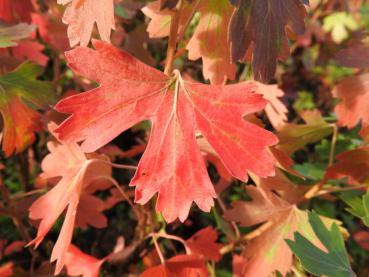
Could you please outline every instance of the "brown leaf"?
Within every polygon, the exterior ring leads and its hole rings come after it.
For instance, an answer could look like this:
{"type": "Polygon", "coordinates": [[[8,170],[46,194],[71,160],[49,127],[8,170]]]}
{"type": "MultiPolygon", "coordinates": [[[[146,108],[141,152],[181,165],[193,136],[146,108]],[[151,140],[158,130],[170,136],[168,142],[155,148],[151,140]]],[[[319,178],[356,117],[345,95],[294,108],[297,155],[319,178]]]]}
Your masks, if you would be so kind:
{"type": "Polygon", "coordinates": [[[231,55],[233,63],[244,58],[249,47],[253,47],[252,64],[255,80],[267,81],[273,77],[275,73],[277,60],[288,56],[289,52],[286,30],[287,25],[293,32],[303,35],[305,29],[304,22],[306,11],[303,3],[299,0],[235,0],[230,1],[236,5],[236,9],[233,14],[230,25],[228,38],[231,43],[231,55]]]}

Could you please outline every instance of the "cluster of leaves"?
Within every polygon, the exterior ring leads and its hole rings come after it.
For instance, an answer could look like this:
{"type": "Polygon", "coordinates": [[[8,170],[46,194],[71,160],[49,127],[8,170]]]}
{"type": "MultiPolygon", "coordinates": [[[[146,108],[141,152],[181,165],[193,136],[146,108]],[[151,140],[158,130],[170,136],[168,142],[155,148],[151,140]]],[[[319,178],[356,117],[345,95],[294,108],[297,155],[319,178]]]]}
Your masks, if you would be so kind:
{"type": "Polygon", "coordinates": [[[1,120],[0,207],[0,276],[58,275],[79,276],[119,276],[127,274],[145,276],[304,276],[308,274],[330,276],[368,276],[369,176],[369,47],[367,11],[369,6],[360,0],[158,0],[154,1],[112,0],[0,0],[0,106],[1,120]]]}

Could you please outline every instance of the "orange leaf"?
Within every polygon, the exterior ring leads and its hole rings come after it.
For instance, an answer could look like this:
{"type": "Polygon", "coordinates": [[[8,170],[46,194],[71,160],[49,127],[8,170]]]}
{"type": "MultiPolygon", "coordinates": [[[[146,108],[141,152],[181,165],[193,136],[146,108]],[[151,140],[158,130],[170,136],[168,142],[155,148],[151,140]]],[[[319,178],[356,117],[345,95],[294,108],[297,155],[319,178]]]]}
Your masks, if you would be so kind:
{"type": "Polygon", "coordinates": [[[74,245],[70,244],[67,252],[65,258],[65,265],[69,276],[95,277],[99,277],[100,268],[105,261],[105,259],[99,260],[92,256],[88,255],[84,253],[74,245]]]}
{"type": "Polygon", "coordinates": [[[369,140],[369,74],[363,74],[361,75],[348,77],[344,79],[336,86],[334,88],[332,92],[333,96],[341,100],[341,102],[336,106],[335,111],[338,117],[338,125],[346,127],[351,128],[355,127],[361,120],[362,126],[360,134],[364,139],[369,140]]]}
{"type": "Polygon", "coordinates": [[[54,188],[34,202],[30,208],[30,218],[35,219],[42,219],[38,229],[37,237],[27,245],[33,244],[37,247],[66,208],[67,210],[63,225],[58,238],[51,255],[51,262],[57,260],[55,273],[58,274],[64,265],[66,252],[71,242],[78,208],[79,207],[82,190],[87,187],[94,181],[111,175],[111,169],[105,160],[96,158],[90,159],[81,151],[78,145],[73,143],[61,144],[54,142],[49,142],[48,147],[51,153],[45,157],[42,163],[43,178],[53,178],[61,176],[61,179],[54,188]]]}
{"type": "Polygon", "coordinates": [[[236,65],[231,63],[230,56],[230,46],[227,40],[228,28],[229,22],[234,8],[230,5],[229,0],[203,0],[199,5],[197,11],[201,14],[199,23],[194,33],[186,47],[189,59],[194,60],[202,58],[203,64],[203,74],[205,79],[209,79],[212,84],[224,84],[228,79],[233,80],[235,77],[236,65]]]}
{"type": "Polygon", "coordinates": [[[111,30],[115,29],[114,16],[114,0],[58,0],[58,4],[64,5],[68,4],[63,17],[63,22],[68,25],[68,36],[71,47],[81,44],[83,46],[87,46],[90,40],[92,31],[95,23],[96,22],[100,35],[101,39],[108,42],[110,41],[111,30]]]}
{"type": "Polygon", "coordinates": [[[220,250],[223,245],[216,243],[217,238],[217,234],[215,230],[210,227],[205,227],[207,228],[202,229],[196,233],[189,239],[185,242],[191,251],[192,254],[203,256],[205,258],[210,260],[219,261],[221,257],[220,250]]]}
{"type": "Polygon", "coordinates": [[[278,88],[278,85],[267,85],[260,83],[258,83],[259,90],[256,92],[264,96],[263,97],[269,102],[265,107],[265,111],[268,118],[273,127],[278,130],[282,128],[286,123],[288,119],[287,117],[288,111],[287,107],[281,102],[280,98],[284,96],[284,92],[278,88]]]}
{"type": "Polygon", "coordinates": [[[166,261],[165,263],[148,269],[141,274],[140,277],[154,277],[152,276],[159,277],[208,277],[208,272],[204,260],[200,256],[194,255],[178,255],[166,261]]]}

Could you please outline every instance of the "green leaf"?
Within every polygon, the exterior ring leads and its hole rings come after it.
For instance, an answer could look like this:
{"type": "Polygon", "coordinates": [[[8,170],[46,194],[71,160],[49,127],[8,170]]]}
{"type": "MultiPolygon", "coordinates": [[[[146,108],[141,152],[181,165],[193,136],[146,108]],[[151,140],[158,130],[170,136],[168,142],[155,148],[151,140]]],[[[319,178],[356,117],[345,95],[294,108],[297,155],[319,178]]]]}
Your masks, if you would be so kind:
{"type": "Polygon", "coordinates": [[[2,89],[5,93],[1,95],[1,99],[10,98],[16,96],[18,96],[25,100],[29,103],[36,105],[36,107],[44,107],[51,103],[54,99],[54,96],[52,92],[52,86],[50,82],[41,81],[37,80],[37,77],[42,74],[43,70],[40,66],[33,64],[29,62],[25,62],[22,64],[13,71],[1,76],[0,77],[0,85],[2,89]]]}
{"type": "Polygon", "coordinates": [[[351,14],[343,12],[335,12],[337,13],[333,13],[330,15],[325,17],[323,25],[323,29],[328,32],[331,31],[332,39],[333,37],[334,42],[339,43],[343,41],[348,38],[349,34],[348,30],[353,31],[358,30],[359,26],[355,19],[351,14]]]}
{"type": "Polygon", "coordinates": [[[30,144],[35,140],[35,132],[42,130],[42,125],[41,116],[38,112],[39,109],[44,109],[53,102],[54,98],[51,83],[37,80],[37,78],[42,72],[42,68],[31,63],[25,62],[13,71],[0,76],[0,111],[3,123],[3,128],[2,147],[6,156],[10,156],[14,151],[18,153],[24,150],[30,144]]]}
{"type": "Polygon", "coordinates": [[[344,241],[337,224],[333,223],[330,230],[325,226],[319,216],[314,211],[309,214],[309,222],[315,234],[322,244],[326,248],[327,252],[316,246],[298,232],[294,233],[294,241],[290,240],[286,240],[287,243],[296,256],[300,259],[302,266],[311,273],[318,276],[323,276],[321,275],[336,277],[352,277],[357,275],[352,270],[349,261],[347,253],[345,248],[344,241]]]}
{"type": "Polygon", "coordinates": [[[229,238],[234,241],[237,240],[237,236],[234,231],[234,230],[229,222],[223,219],[223,218],[219,213],[216,208],[213,208],[212,211],[213,214],[215,219],[217,228],[223,232],[229,238]]]}
{"type": "Polygon", "coordinates": [[[345,193],[340,195],[340,198],[350,207],[346,209],[346,210],[355,216],[361,219],[365,225],[369,227],[369,191],[361,197],[356,194],[349,194],[345,193]]]}
{"type": "Polygon", "coordinates": [[[362,201],[365,212],[365,216],[362,217],[362,220],[365,225],[369,227],[369,190],[365,196],[364,194],[362,201]]]}
{"type": "Polygon", "coordinates": [[[326,122],[318,110],[307,110],[299,114],[305,122],[305,124],[299,124],[289,123],[282,127],[279,131],[279,137],[280,141],[279,148],[289,154],[303,148],[307,145],[313,143],[318,142],[325,137],[330,135],[333,129],[332,129],[331,125],[326,122]]]}
{"type": "Polygon", "coordinates": [[[302,112],[303,110],[307,110],[316,108],[316,106],[314,102],[313,94],[307,91],[299,91],[297,94],[297,98],[293,105],[293,108],[298,112],[302,112]]]}
{"type": "Polygon", "coordinates": [[[21,23],[16,25],[10,26],[6,26],[0,25],[0,48],[10,47],[15,46],[17,45],[17,41],[25,38],[29,37],[31,33],[35,30],[35,26],[23,23],[21,23]]]}

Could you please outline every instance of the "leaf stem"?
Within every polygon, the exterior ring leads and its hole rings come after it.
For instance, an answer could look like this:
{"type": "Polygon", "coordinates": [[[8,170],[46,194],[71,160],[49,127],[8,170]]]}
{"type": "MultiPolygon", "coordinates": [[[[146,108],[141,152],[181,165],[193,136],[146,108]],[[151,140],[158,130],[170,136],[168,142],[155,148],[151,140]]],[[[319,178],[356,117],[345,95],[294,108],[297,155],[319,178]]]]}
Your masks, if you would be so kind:
{"type": "MultiPolygon", "coordinates": [[[[240,238],[240,232],[235,221],[229,221],[230,225],[231,225],[235,232],[236,238],[238,241],[240,238]]],[[[226,211],[226,207],[224,203],[220,197],[221,196],[217,194],[217,198],[216,199],[219,205],[219,206],[223,213],[226,211]]]]}
{"type": "Polygon", "coordinates": [[[155,247],[161,262],[161,264],[165,264],[165,259],[162,252],[157,240],[157,239],[156,235],[158,234],[152,233],[150,236],[152,237],[155,247]]]}
{"type": "Polygon", "coordinates": [[[122,164],[110,163],[111,166],[115,168],[123,169],[132,170],[136,170],[137,168],[137,166],[128,165],[122,164]]]}
{"type": "Polygon", "coordinates": [[[331,124],[332,129],[333,127],[333,132],[332,137],[330,151],[329,157],[329,161],[328,166],[329,166],[333,165],[334,159],[335,150],[337,139],[338,133],[338,129],[336,124],[331,124]]]}
{"type": "Polygon", "coordinates": [[[37,190],[33,190],[28,192],[23,193],[19,193],[12,195],[11,194],[11,199],[14,200],[20,199],[37,194],[41,194],[46,192],[48,190],[44,189],[35,189],[37,190]]]}
{"type": "Polygon", "coordinates": [[[197,10],[200,3],[200,0],[197,0],[193,5],[190,16],[189,15],[188,19],[184,25],[184,26],[180,31],[178,35],[178,41],[181,41],[183,38],[185,34],[186,30],[190,24],[197,10]]]}
{"type": "Polygon", "coordinates": [[[178,4],[178,8],[174,9],[173,8],[173,13],[171,21],[169,38],[168,43],[167,53],[165,66],[164,73],[169,76],[171,73],[175,55],[177,47],[178,33],[180,16],[182,4],[182,1],[180,0],[178,4]]]}
{"type": "Polygon", "coordinates": [[[157,237],[173,240],[180,242],[184,246],[186,253],[187,254],[191,254],[191,250],[188,247],[185,240],[177,236],[171,235],[170,234],[152,233],[151,236],[155,235],[157,237]]]}
{"type": "Polygon", "coordinates": [[[313,197],[317,197],[331,193],[346,191],[355,190],[366,188],[368,188],[368,185],[366,184],[360,184],[360,185],[344,187],[345,188],[333,188],[325,190],[322,190],[318,193],[312,196],[311,198],[313,197]]]}
{"type": "Polygon", "coordinates": [[[125,169],[130,170],[136,170],[137,168],[137,166],[121,164],[113,163],[109,161],[102,159],[90,159],[89,161],[95,162],[99,162],[107,164],[115,168],[125,169]]]}

